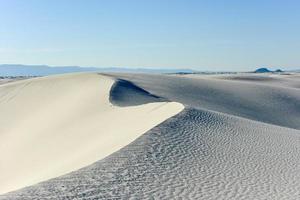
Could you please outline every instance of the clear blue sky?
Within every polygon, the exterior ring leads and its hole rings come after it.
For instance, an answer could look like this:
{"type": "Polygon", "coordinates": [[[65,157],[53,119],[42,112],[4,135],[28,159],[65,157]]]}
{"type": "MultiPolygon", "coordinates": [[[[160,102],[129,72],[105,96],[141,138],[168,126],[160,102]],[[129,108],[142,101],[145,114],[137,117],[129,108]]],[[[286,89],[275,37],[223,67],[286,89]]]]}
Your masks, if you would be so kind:
{"type": "Polygon", "coordinates": [[[258,66],[275,67],[282,66],[286,69],[300,68],[300,0],[162,0],[68,0],[0,0],[0,63],[42,64],[53,65],[73,65],[107,67],[114,66],[123,67],[192,68],[202,70],[251,70],[258,66]]]}

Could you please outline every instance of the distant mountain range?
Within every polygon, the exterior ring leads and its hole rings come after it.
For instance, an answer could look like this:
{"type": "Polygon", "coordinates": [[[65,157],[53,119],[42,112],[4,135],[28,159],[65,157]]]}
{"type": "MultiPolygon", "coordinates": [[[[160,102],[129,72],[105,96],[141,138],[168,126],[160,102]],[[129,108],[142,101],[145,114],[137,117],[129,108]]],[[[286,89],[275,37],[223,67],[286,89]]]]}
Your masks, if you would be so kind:
{"type": "Polygon", "coordinates": [[[138,73],[192,73],[196,72],[195,70],[187,69],[158,69],[130,68],[106,68],[86,67],[70,66],[52,67],[45,65],[31,65],[9,64],[3,64],[1,65],[0,66],[0,76],[41,76],[59,74],[77,72],[103,72],[103,73],[107,72],[138,73]]]}
{"type": "MultiPolygon", "coordinates": [[[[0,64],[0,77],[7,76],[42,76],[58,74],[78,72],[96,72],[107,73],[111,72],[130,73],[164,73],[189,74],[193,73],[198,74],[207,74],[230,73],[235,73],[233,72],[203,72],[190,69],[167,69],[159,68],[155,69],[147,68],[120,68],[116,67],[104,68],[90,67],[68,66],[58,66],[54,67],[45,65],[32,65],[10,64],[0,64]]],[[[266,68],[260,68],[256,70],[255,69],[254,73],[280,72],[284,72],[280,69],[273,71],[266,68]]],[[[300,72],[300,70],[292,70],[288,72],[300,72]]]]}
{"type": "Polygon", "coordinates": [[[269,70],[268,68],[259,68],[255,70],[254,73],[262,73],[275,72],[280,73],[281,72],[285,72],[283,70],[279,69],[278,69],[274,71],[269,70]]]}

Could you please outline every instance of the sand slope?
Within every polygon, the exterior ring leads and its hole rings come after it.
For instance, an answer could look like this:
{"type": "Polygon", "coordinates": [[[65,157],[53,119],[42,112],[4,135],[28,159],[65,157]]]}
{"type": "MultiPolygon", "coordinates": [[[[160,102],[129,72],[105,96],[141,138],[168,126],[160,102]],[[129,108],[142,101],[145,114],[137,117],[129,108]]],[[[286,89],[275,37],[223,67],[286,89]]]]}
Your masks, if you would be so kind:
{"type": "Polygon", "coordinates": [[[152,103],[128,107],[115,107],[109,101],[109,92],[115,80],[96,74],[74,74],[32,79],[0,86],[0,156],[1,160],[0,171],[0,193],[7,192],[73,171],[92,163],[123,147],[159,123],[181,111],[184,107],[178,103],[166,102],[152,103]]]}
{"type": "MultiPolygon", "coordinates": [[[[119,75],[113,75],[130,81],[150,92],[156,95],[197,108],[210,110],[225,113],[250,119],[296,129],[300,129],[300,89],[295,88],[299,80],[299,75],[284,75],[272,78],[273,82],[266,83],[266,81],[254,81],[254,77],[251,81],[238,81],[238,79],[246,80],[256,75],[232,75],[229,79],[223,80],[224,76],[189,75],[185,76],[174,76],[141,74],[137,75],[131,74],[121,74],[119,75]]],[[[269,75],[261,75],[260,80],[270,79],[269,75]]]]}
{"type": "Polygon", "coordinates": [[[263,84],[272,86],[283,87],[296,88],[300,89],[300,74],[298,73],[275,74],[271,73],[263,74],[247,73],[240,73],[242,74],[228,75],[216,75],[215,78],[229,80],[233,80],[246,82],[250,82],[253,84],[263,84]]]}
{"type": "Polygon", "coordinates": [[[149,100],[144,96],[151,95],[150,99],[166,99],[183,103],[186,107],[183,111],[156,126],[128,145],[116,152],[93,164],[68,174],[0,196],[0,199],[201,199],[205,200],[226,199],[259,199],[264,200],[299,199],[300,193],[300,130],[299,123],[300,116],[299,91],[296,87],[297,78],[291,82],[284,77],[284,85],[277,81],[270,83],[252,80],[243,80],[248,78],[225,78],[220,77],[194,76],[139,75],[127,74],[118,75],[114,74],[113,77],[125,79],[127,84],[115,84],[118,95],[111,97],[112,102],[126,107],[132,105],[141,104],[149,100]]]}
{"type": "Polygon", "coordinates": [[[102,160],[90,166],[64,176],[3,196],[3,199],[41,199],[45,198],[56,199],[179,199],[203,199],[207,200],[224,199],[232,200],[249,199],[298,199],[300,194],[300,131],[266,124],[213,112],[190,108],[156,127],[121,150],[102,160]]]}

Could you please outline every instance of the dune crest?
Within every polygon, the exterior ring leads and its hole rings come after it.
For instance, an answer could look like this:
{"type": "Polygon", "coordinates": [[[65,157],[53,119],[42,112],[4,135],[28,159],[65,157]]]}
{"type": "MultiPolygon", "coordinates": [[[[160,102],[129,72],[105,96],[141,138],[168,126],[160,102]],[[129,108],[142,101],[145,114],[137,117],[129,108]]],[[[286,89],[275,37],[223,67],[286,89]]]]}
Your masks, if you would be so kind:
{"type": "Polygon", "coordinates": [[[0,86],[0,155],[1,159],[0,172],[0,193],[8,192],[68,173],[88,165],[122,148],[150,129],[183,110],[183,105],[175,102],[149,102],[145,104],[127,107],[121,107],[112,105],[109,100],[110,89],[114,83],[113,79],[98,74],[85,73],[54,76],[33,79],[11,83],[0,86]]]}

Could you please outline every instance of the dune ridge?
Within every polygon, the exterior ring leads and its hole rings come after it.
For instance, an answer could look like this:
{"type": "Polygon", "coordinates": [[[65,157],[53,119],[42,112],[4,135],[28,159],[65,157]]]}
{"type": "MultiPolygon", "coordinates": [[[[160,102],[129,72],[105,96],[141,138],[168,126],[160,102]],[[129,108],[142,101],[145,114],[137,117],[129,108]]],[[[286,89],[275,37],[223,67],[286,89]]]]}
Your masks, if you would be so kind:
{"type": "MultiPolygon", "coordinates": [[[[267,123],[296,129],[300,129],[300,93],[298,88],[294,88],[300,83],[298,74],[294,75],[283,75],[279,77],[274,77],[272,82],[261,84],[262,81],[239,81],[235,79],[247,79],[255,75],[232,75],[224,81],[224,75],[198,75],[174,76],[143,74],[139,75],[131,74],[111,74],[111,76],[121,78],[132,82],[136,85],[158,96],[187,105],[197,108],[210,110],[228,114],[267,123]]],[[[270,79],[269,75],[261,75],[259,79],[270,79]]]]}
{"type": "Polygon", "coordinates": [[[183,108],[182,104],[171,102],[156,102],[152,99],[145,104],[127,107],[113,106],[109,101],[109,94],[115,80],[96,74],[71,74],[38,78],[12,83],[0,86],[0,156],[1,160],[0,171],[0,194],[62,175],[88,165],[118,150],[166,119],[180,112],[183,108]]]}

